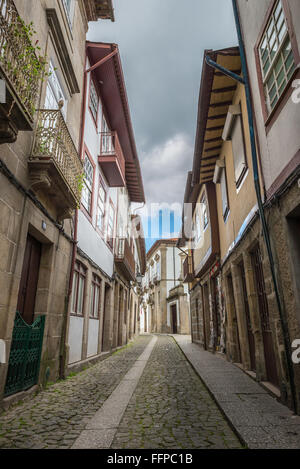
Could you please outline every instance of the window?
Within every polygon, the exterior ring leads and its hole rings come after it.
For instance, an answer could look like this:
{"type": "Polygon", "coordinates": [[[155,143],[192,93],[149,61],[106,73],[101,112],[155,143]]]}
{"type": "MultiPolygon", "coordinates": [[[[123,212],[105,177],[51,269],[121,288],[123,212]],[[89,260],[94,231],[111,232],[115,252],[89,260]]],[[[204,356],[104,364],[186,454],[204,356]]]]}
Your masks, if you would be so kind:
{"type": "Polygon", "coordinates": [[[238,187],[241,183],[246,172],[247,168],[247,162],[245,150],[244,135],[243,128],[243,124],[241,115],[236,115],[233,129],[231,134],[232,144],[233,157],[234,161],[235,177],[236,186],[238,187]]]}
{"type": "Polygon", "coordinates": [[[110,202],[109,210],[108,223],[108,238],[107,236],[108,243],[112,248],[113,246],[114,228],[115,210],[112,204],[112,202],[110,202]]]}
{"type": "Polygon", "coordinates": [[[52,61],[50,61],[49,66],[49,73],[50,75],[48,79],[46,92],[45,105],[45,109],[55,110],[59,108],[59,103],[63,100],[63,106],[61,110],[66,119],[67,104],[67,100],[62,89],[59,79],[52,61]]]}
{"type": "Polygon", "coordinates": [[[199,210],[199,206],[196,211],[194,224],[193,229],[196,245],[200,241],[202,234],[201,223],[201,219],[199,210]]]}
{"type": "Polygon", "coordinates": [[[222,208],[224,221],[226,221],[229,211],[228,195],[227,190],[227,185],[226,172],[225,167],[222,171],[222,172],[220,180],[221,188],[222,204],[222,208]]]}
{"type": "Polygon", "coordinates": [[[90,317],[93,318],[99,318],[100,295],[101,283],[101,279],[95,274],[93,274],[92,282],[91,287],[90,309],[90,317]]]}
{"type": "Polygon", "coordinates": [[[284,90],[295,69],[294,59],[291,44],[281,0],[279,0],[275,5],[264,33],[259,45],[259,55],[263,81],[265,95],[268,112],[270,113],[278,101],[284,90]]]}
{"type": "Polygon", "coordinates": [[[94,169],[92,164],[86,152],[85,154],[84,167],[84,182],[82,192],[82,204],[89,214],[91,214],[92,204],[93,179],[94,177],[94,169]]]}
{"type": "Polygon", "coordinates": [[[101,154],[103,155],[107,154],[111,154],[114,152],[113,135],[110,131],[110,130],[106,121],[105,117],[103,115],[102,123],[102,127],[101,146],[101,154]]]}
{"type": "Polygon", "coordinates": [[[208,225],[208,219],[207,204],[205,195],[204,195],[201,200],[202,219],[203,225],[203,231],[208,225]]]}
{"type": "Polygon", "coordinates": [[[70,29],[72,29],[72,25],[73,9],[73,0],[62,0],[63,2],[63,3],[67,18],[70,29]]]}
{"type": "Polygon", "coordinates": [[[72,293],[72,308],[71,313],[77,315],[83,315],[84,292],[85,285],[86,269],[81,263],[77,261],[75,265],[73,280],[72,293]]]}
{"type": "Polygon", "coordinates": [[[97,217],[96,224],[97,228],[103,231],[104,227],[105,212],[106,196],[106,192],[102,182],[100,178],[99,181],[98,197],[97,206],[97,217]]]}
{"type": "Polygon", "coordinates": [[[96,123],[97,123],[97,119],[99,103],[99,97],[97,92],[95,86],[93,79],[91,77],[90,86],[90,99],[89,106],[93,117],[96,123]]]}

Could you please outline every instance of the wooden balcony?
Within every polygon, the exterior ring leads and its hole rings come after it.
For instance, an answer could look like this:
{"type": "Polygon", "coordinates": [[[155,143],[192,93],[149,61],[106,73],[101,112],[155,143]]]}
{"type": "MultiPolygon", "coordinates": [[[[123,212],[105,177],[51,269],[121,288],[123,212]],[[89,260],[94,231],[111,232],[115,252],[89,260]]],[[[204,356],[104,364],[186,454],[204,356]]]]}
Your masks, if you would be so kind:
{"type": "Polygon", "coordinates": [[[17,137],[18,131],[29,131],[33,130],[33,123],[35,111],[35,107],[40,83],[40,72],[42,65],[40,60],[36,55],[35,50],[31,43],[29,34],[26,31],[24,23],[20,17],[13,1],[11,0],[0,0],[0,78],[5,81],[6,95],[0,101],[6,101],[0,103],[0,143],[10,143],[15,141],[17,137]]]}
{"type": "Polygon", "coordinates": [[[36,191],[43,192],[47,197],[56,207],[59,221],[71,217],[75,208],[79,205],[81,195],[80,182],[82,178],[83,171],[83,167],[78,155],[77,151],[62,114],[60,110],[40,110],[38,116],[38,121],[34,139],[33,149],[28,164],[30,173],[31,187],[36,191]]]}
{"type": "Polygon", "coordinates": [[[123,187],[126,185],[125,180],[125,160],[120,143],[118,137],[117,132],[108,132],[100,134],[101,138],[100,153],[99,159],[99,163],[104,174],[110,187],[123,187]]]}
{"type": "Polygon", "coordinates": [[[123,238],[120,238],[117,243],[115,254],[115,263],[118,267],[121,272],[128,281],[134,281],[136,276],[135,267],[135,261],[134,256],[131,250],[127,239],[123,238]]]}
{"type": "Polygon", "coordinates": [[[187,255],[183,263],[183,283],[188,283],[193,281],[194,279],[194,275],[193,256],[191,255],[188,256],[187,255]]]}

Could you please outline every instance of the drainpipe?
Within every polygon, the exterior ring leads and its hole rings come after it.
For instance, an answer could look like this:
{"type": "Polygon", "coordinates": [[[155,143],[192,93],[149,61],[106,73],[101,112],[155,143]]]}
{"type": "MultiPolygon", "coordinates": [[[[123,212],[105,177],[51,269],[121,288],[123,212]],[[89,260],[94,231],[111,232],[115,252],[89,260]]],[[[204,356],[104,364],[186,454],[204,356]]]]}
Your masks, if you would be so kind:
{"type": "Polygon", "coordinates": [[[265,216],[261,194],[258,166],[258,160],[256,146],[254,127],[254,121],[250,85],[244,45],[241,28],[237,4],[236,0],[232,0],[234,14],[240,51],[241,62],[243,79],[235,74],[217,64],[208,57],[206,60],[207,64],[216,68],[228,76],[244,84],[246,96],[248,117],[248,122],[250,134],[254,184],[257,198],[259,214],[262,226],[263,234],[267,250],[276,299],[283,335],[287,364],[292,397],[293,412],[297,413],[297,403],[295,386],[294,381],[294,374],[293,365],[291,359],[291,345],[287,322],[281,302],[275,269],[275,265],[271,245],[269,232],[265,216]]]}

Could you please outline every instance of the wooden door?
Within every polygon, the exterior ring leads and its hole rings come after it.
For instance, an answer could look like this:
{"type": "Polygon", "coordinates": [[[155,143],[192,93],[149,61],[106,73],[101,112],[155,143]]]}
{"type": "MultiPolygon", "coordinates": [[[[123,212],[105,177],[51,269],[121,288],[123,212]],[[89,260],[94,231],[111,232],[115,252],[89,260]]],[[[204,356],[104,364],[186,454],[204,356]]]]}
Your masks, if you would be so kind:
{"type": "Polygon", "coordinates": [[[261,253],[258,245],[252,253],[252,258],[255,275],[256,285],[258,300],[260,317],[261,321],[262,335],[264,347],[265,360],[267,379],[277,387],[279,382],[276,365],[276,358],[274,350],[272,334],[270,326],[269,313],[267,299],[265,289],[265,285],[261,259],[261,253]]]}
{"type": "Polygon", "coordinates": [[[21,315],[23,319],[27,324],[32,325],[34,318],[35,303],[38,279],[41,254],[41,244],[36,239],[29,235],[28,234],[24,257],[18,297],[17,310],[21,315]]]}
{"type": "Polygon", "coordinates": [[[254,371],[256,370],[255,347],[255,344],[254,335],[252,331],[251,321],[250,316],[250,312],[247,293],[246,284],[245,272],[243,263],[241,263],[239,267],[240,267],[241,277],[242,281],[243,295],[243,299],[245,311],[247,327],[248,335],[249,350],[250,356],[251,370],[254,371]]]}
{"type": "Polygon", "coordinates": [[[172,305],[171,304],[171,309],[172,323],[172,327],[173,331],[171,331],[175,334],[177,334],[177,309],[176,304],[172,305]]]}

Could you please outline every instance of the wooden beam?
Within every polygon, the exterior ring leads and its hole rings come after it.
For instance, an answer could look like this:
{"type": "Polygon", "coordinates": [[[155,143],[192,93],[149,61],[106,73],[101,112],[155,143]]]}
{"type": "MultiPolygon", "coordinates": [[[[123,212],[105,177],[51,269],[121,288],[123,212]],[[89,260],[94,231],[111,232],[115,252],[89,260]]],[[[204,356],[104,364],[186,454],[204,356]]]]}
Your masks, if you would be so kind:
{"type": "Polygon", "coordinates": [[[223,101],[221,102],[216,103],[212,103],[208,106],[212,108],[224,107],[232,104],[232,101],[223,101]]]}
{"type": "Polygon", "coordinates": [[[212,93],[216,94],[229,92],[237,90],[236,89],[236,85],[232,86],[230,86],[221,88],[217,88],[212,90],[212,93]]]}
{"type": "Polygon", "coordinates": [[[227,117],[227,114],[218,114],[220,115],[208,116],[208,118],[206,119],[211,120],[215,120],[225,118],[227,117]]]}
{"type": "Polygon", "coordinates": [[[220,130],[224,128],[224,125],[220,126],[212,127],[206,127],[206,131],[215,131],[220,130]]]}
{"type": "Polygon", "coordinates": [[[220,150],[222,147],[222,145],[218,145],[220,146],[214,146],[210,148],[205,149],[204,151],[205,153],[208,152],[216,150],[220,150]]]}

